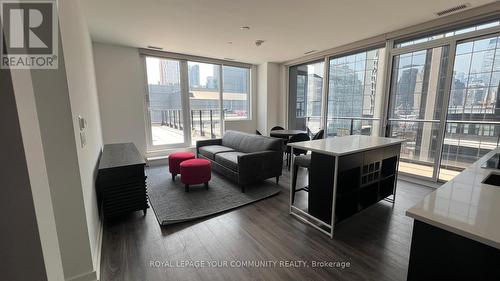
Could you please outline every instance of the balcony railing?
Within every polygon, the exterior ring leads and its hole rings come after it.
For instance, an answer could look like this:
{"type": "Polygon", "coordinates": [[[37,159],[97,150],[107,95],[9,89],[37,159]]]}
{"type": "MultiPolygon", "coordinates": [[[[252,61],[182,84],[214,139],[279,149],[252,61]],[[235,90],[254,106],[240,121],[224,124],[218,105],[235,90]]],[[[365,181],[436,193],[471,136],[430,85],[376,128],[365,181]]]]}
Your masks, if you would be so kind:
{"type": "Polygon", "coordinates": [[[357,135],[371,135],[373,134],[378,135],[378,131],[374,129],[375,125],[380,121],[380,118],[364,117],[329,117],[327,120],[327,132],[328,136],[334,136],[357,135]]]}
{"type": "MultiPolygon", "coordinates": [[[[208,109],[204,110],[190,110],[191,128],[193,133],[203,137],[208,136],[214,138],[220,135],[220,111],[216,109],[208,109]]],[[[151,115],[151,120],[152,124],[157,124],[182,131],[184,128],[184,121],[181,109],[150,109],[151,115]]]]}
{"type": "Polygon", "coordinates": [[[198,129],[198,134],[203,137],[208,133],[210,133],[210,138],[214,138],[218,135],[215,130],[218,126],[220,122],[219,121],[220,117],[219,110],[210,109],[206,110],[191,110],[191,130],[196,132],[198,129]]]}

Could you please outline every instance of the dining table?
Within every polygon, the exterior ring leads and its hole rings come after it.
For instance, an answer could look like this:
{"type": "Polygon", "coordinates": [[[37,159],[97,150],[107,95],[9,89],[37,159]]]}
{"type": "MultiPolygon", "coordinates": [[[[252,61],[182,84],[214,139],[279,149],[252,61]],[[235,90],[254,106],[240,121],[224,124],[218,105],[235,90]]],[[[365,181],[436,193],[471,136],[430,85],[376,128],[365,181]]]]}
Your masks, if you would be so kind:
{"type": "Polygon", "coordinates": [[[302,130],[274,130],[270,132],[270,136],[272,137],[281,138],[287,139],[294,135],[296,135],[302,133],[306,133],[307,135],[307,132],[302,130]]]}

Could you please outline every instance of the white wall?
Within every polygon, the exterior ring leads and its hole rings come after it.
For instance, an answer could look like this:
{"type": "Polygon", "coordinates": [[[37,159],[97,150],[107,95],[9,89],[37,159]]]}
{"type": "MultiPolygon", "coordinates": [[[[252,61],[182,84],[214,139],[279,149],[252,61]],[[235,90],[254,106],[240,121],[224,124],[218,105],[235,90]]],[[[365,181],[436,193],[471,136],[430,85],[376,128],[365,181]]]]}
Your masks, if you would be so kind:
{"type": "MultiPolygon", "coordinates": [[[[48,225],[53,229],[48,229],[41,223],[48,217],[36,212],[36,207],[40,201],[40,197],[35,199],[32,184],[33,179],[30,175],[28,164],[29,160],[25,155],[22,132],[21,123],[25,124],[25,119],[21,117],[24,113],[19,113],[19,108],[16,104],[15,91],[12,82],[10,69],[0,69],[0,126],[0,132],[7,132],[2,135],[2,142],[0,148],[0,153],[5,164],[0,171],[0,175],[2,190],[2,196],[0,196],[0,220],[5,225],[0,232],[0,270],[1,280],[38,280],[42,281],[53,280],[63,280],[62,266],[58,274],[54,275],[52,260],[54,252],[50,253],[43,245],[57,240],[57,234],[53,220],[48,220],[53,223],[48,225]],[[48,241],[46,235],[40,233],[48,230],[55,236],[52,241],[48,241]],[[29,263],[29,270],[25,269],[29,263]],[[48,263],[44,262],[47,256],[48,263]]],[[[18,100],[22,100],[20,89],[17,87],[18,100]]],[[[46,195],[42,200],[47,199],[46,195]]]]}
{"type": "Polygon", "coordinates": [[[268,70],[267,77],[267,100],[268,112],[267,125],[269,129],[277,125],[284,126],[281,122],[279,117],[281,112],[280,103],[281,76],[280,73],[280,65],[276,63],[268,63],[267,70],[268,70]]]}
{"type": "Polygon", "coordinates": [[[257,125],[258,130],[263,134],[268,134],[271,128],[278,125],[284,127],[285,124],[283,115],[285,101],[282,92],[282,69],[280,64],[268,62],[258,65],[258,89],[257,102],[258,106],[257,125]]]}
{"type": "Polygon", "coordinates": [[[43,219],[42,223],[51,223],[52,217],[46,213],[52,209],[56,235],[50,228],[40,227],[45,262],[51,266],[46,268],[50,279],[59,280],[58,266],[62,264],[62,270],[65,280],[97,280],[96,266],[98,267],[101,226],[98,215],[94,184],[96,165],[102,146],[102,139],[90,37],[78,1],[59,1],[58,6],[60,27],[59,50],[59,68],[54,70],[30,70],[31,77],[20,72],[14,79],[14,89],[20,89],[18,104],[23,105],[19,120],[24,128],[33,128],[33,133],[23,129],[23,137],[30,137],[24,140],[26,158],[34,162],[29,164],[30,178],[35,180],[31,187],[41,188],[32,193],[45,200],[34,200],[37,217],[43,219]],[[86,118],[88,126],[86,132],[87,145],[81,148],[77,118],[80,115],[86,118]],[[50,234],[57,238],[57,243],[46,238],[50,234]],[[58,245],[59,251],[47,250],[48,246],[54,247],[58,245]],[[39,126],[33,126],[33,120],[39,126]],[[45,196],[50,196],[50,200],[46,200],[45,196]]]}
{"type": "Polygon", "coordinates": [[[268,115],[267,108],[267,63],[262,64],[258,65],[257,70],[258,75],[257,82],[258,83],[257,90],[258,88],[257,95],[257,128],[262,134],[267,135],[270,128],[267,127],[267,113],[268,115]]]}
{"type": "Polygon", "coordinates": [[[288,75],[288,71],[287,67],[282,64],[279,65],[280,79],[279,77],[280,82],[280,86],[278,96],[278,106],[279,110],[278,119],[278,123],[283,125],[284,127],[288,126],[287,122],[288,100],[288,84],[287,86],[288,81],[287,77],[288,75]]]}
{"type": "Polygon", "coordinates": [[[137,48],[127,47],[95,43],[93,44],[94,54],[94,61],[97,80],[97,86],[99,94],[99,101],[102,124],[103,140],[105,144],[111,143],[132,142],[135,144],[143,156],[147,154],[144,103],[144,95],[146,95],[144,65],[137,48]]]}
{"type": "Polygon", "coordinates": [[[93,54],[91,40],[87,25],[83,16],[79,1],[64,1],[59,4],[60,12],[60,19],[61,37],[64,53],[66,72],[74,131],[74,137],[77,141],[76,147],[88,230],[91,249],[92,261],[95,269],[99,267],[102,232],[102,227],[98,211],[95,183],[99,158],[103,144],[101,128],[101,121],[98,101],[93,54]],[[84,147],[79,143],[80,131],[78,120],[79,115],[85,119],[88,125],[83,132],[87,142],[84,147]]]}
{"type": "Polygon", "coordinates": [[[50,71],[42,70],[32,70],[32,78],[45,159],[51,194],[65,279],[67,279],[93,270],[89,233],[83,196],[82,184],[76,146],[80,144],[75,140],[73,123],[63,56],[59,54],[59,69],[50,71]]]}
{"type": "MultiPolygon", "coordinates": [[[[30,70],[12,70],[12,82],[16,99],[16,104],[23,141],[24,154],[25,154],[31,188],[42,249],[44,262],[47,274],[47,279],[57,281],[64,280],[64,276],[57,230],[47,170],[39,121],[31,75],[30,70]]],[[[6,86],[2,84],[2,89],[6,86]]]]}

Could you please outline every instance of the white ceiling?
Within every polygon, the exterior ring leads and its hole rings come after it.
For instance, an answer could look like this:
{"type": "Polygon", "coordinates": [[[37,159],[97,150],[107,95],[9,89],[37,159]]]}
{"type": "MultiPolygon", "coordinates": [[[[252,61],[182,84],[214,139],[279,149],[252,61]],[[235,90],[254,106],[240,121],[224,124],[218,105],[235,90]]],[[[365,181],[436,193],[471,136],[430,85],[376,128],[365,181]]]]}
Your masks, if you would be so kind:
{"type": "Polygon", "coordinates": [[[256,0],[93,0],[82,1],[90,31],[94,41],[136,47],[159,46],[166,51],[218,58],[230,58],[247,63],[280,62],[300,57],[309,50],[324,50],[427,21],[437,18],[434,13],[466,2],[471,4],[471,8],[493,2],[493,0],[256,0]],[[261,47],[256,47],[253,42],[258,39],[265,40],[261,47]],[[250,30],[241,30],[240,26],[250,26],[250,30]]]}

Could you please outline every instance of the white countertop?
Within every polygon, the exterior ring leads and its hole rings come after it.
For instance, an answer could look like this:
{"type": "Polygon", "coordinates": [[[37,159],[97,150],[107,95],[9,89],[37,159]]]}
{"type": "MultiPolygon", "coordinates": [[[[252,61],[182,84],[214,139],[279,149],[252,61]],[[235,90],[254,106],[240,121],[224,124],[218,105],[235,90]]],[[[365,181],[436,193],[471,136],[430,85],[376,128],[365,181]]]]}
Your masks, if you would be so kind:
{"type": "Polygon", "coordinates": [[[479,167],[488,159],[496,153],[500,152],[500,149],[496,149],[483,157],[450,181],[428,195],[420,202],[406,212],[407,216],[423,222],[471,239],[491,246],[500,249],[500,187],[481,183],[490,173],[495,173],[500,174],[500,170],[486,169],[479,167]]]}
{"type": "Polygon", "coordinates": [[[391,138],[377,137],[358,135],[352,135],[350,136],[338,137],[315,140],[309,141],[289,143],[288,146],[295,148],[336,156],[339,156],[369,150],[376,148],[385,147],[401,143],[405,140],[391,138]]]}

